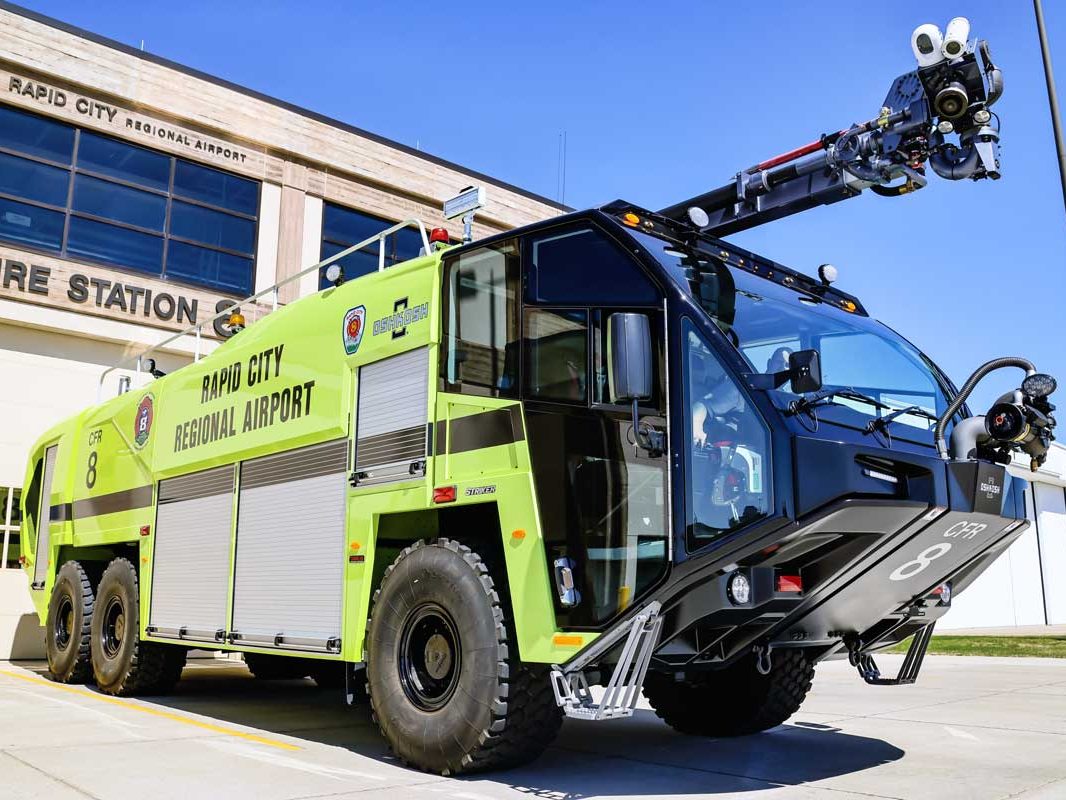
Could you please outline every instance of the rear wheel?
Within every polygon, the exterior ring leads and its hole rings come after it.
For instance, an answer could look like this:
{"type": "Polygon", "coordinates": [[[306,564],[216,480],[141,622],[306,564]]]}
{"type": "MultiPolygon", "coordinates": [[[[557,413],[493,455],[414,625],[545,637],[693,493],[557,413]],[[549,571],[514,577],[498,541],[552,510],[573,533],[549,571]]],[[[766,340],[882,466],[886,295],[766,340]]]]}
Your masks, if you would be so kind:
{"type": "Polygon", "coordinates": [[[108,566],[101,577],[96,596],[96,605],[91,624],[91,657],[93,673],[98,687],[103,693],[124,696],[143,694],[160,694],[168,692],[180,678],[187,652],[184,647],[142,641],[139,637],[139,594],[137,574],[132,564],[124,558],[116,558],[108,566]]]}
{"type": "Polygon", "coordinates": [[[645,678],[644,693],[657,715],[679,732],[692,735],[721,737],[747,735],[770,729],[784,722],[798,710],[812,685],[814,665],[801,649],[787,649],[774,651],[771,670],[767,676],[757,672],[754,655],[747,656],[721,671],[688,674],[682,682],[665,673],[649,673],[645,678]]]}
{"type": "Polygon", "coordinates": [[[546,666],[521,663],[517,655],[492,578],[480,557],[469,548],[449,539],[440,539],[428,544],[420,541],[404,550],[386,571],[375,597],[366,637],[367,688],[375,720],[395,753],[407,763],[427,771],[445,774],[507,768],[533,760],[551,743],[561,723],[561,713],[555,702],[546,666]]]}
{"type": "Polygon", "coordinates": [[[46,622],[46,649],[50,678],[61,683],[85,683],[92,677],[92,667],[90,657],[91,624],[94,607],[94,594],[91,583],[82,565],[75,561],[68,561],[62,565],[57,574],[48,607],[46,622]]]}

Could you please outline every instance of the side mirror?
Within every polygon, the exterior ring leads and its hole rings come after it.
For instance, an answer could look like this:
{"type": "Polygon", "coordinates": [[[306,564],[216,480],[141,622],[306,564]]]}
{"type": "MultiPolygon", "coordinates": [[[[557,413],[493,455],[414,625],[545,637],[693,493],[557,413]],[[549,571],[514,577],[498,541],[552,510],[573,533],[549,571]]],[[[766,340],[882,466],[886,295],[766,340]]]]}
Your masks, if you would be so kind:
{"type": "Polygon", "coordinates": [[[756,389],[770,390],[779,388],[787,382],[790,383],[790,390],[796,394],[804,394],[817,391],[823,387],[819,351],[812,349],[791,352],[788,357],[788,369],[773,373],[754,373],[747,376],[751,386],[756,389]]]}
{"type": "Polygon", "coordinates": [[[788,375],[791,391],[796,394],[803,394],[817,391],[823,387],[820,363],[820,355],[817,350],[809,349],[794,352],[790,354],[788,364],[788,375]]]}
{"type": "Polygon", "coordinates": [[[608,323],[608,358],[610,366],[609,381],[611,397],[615,401],[626,402],[650,399],[652,392],[652,347],[649,318],[643,314],[627,312],[611,314],[608,323]]]}

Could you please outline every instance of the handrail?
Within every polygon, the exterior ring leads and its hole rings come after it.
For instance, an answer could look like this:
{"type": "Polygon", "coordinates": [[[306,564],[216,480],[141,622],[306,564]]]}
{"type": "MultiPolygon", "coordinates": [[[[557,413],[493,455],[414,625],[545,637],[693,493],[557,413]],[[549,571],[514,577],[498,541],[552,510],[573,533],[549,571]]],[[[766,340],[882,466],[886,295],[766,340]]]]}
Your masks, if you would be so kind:
{"type": "Polygon", "coordinates": [[[263,290],[241,300],[236,301],[207,319],[196,323],[149,347],[134,357],[128,357],[102,371],[98,382],[97,401],[101,401],[104,382],[108,375],[117,370],[133,368],[140,376],[143,360],[152,353],[162,350],[166,345],[190,335],[196,335],[195,363],[201,359],[201,329],[230,314],[245,304],[254,303],[268,294],[272,295],[272,311],[278,308],[278,289],[301,278],[310,272],[317,271],[378,241],[378,271],[385,270],[385,238],[411,225],[418,227],[422,239],[424,253],[431,253],[430,243],[424,223],[419,218],[409,218],[386,229],[342,251],[282,280],[263,290]]]}

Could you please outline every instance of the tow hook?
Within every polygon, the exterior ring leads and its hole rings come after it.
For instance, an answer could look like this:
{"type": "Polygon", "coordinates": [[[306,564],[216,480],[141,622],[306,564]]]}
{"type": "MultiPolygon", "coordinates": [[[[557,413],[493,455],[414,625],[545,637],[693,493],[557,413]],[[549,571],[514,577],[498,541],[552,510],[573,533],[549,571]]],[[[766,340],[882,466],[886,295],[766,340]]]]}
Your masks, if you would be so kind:
{"type": "Polygon", "coordinates": [[[772,669],[771,645],[757,645],[752,648],[756,659],[756,669],[759,674],[764,676],[769,675],[772,669]]]}

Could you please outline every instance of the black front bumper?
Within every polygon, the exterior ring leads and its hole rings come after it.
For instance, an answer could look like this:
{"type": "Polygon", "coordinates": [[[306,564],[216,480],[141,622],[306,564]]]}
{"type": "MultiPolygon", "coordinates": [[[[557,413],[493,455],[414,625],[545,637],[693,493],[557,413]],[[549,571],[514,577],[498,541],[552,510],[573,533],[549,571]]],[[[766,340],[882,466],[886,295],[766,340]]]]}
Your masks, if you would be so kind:
{"type": "MultiPolygon", "coordinates": [[[[879,464],[880,470],[899,477],[878,491],[853,491],[835,498],[774,531],[761,536],[740,551],[726,547],[689,561],[685,570],[656,593],[664,608],[664,629],[651,667],[661,669],[713,668],[728,663],[754,647],[811,647],[816,658],[843,656],[849,649],[868,652],[896,643],[950,610],[932,591],[950,581],[953,596],[964,589],[1026,529],[1023,492],[1027,484],[996,464],[911,458],[899,464],[879,464]],[[725,586],[737,569],[746,573],[752,585],[751,601],[741,606],[732,603],[725,586]],[[803,592],[778,592],[777,575],[801,575],[803,592]]],[[[837,487],[851,481],[863,489],[869,466],[849,447],[836,445],[842,461],[837,487]]],[[[824,491],[827,475],[821,470],[809,477],[807,497],[824,491]]],[[[804,497],[803,476],[799,476],[797,497],[804,497]]]]}

